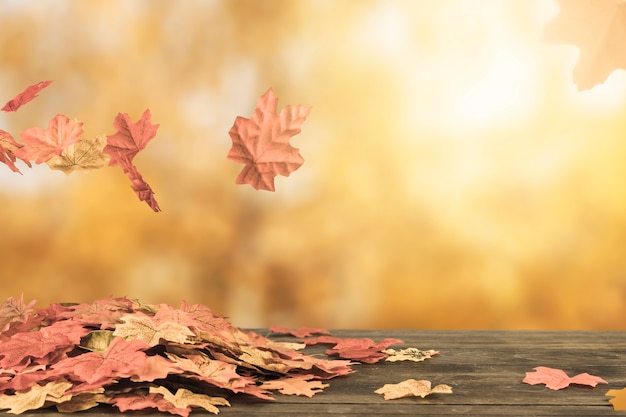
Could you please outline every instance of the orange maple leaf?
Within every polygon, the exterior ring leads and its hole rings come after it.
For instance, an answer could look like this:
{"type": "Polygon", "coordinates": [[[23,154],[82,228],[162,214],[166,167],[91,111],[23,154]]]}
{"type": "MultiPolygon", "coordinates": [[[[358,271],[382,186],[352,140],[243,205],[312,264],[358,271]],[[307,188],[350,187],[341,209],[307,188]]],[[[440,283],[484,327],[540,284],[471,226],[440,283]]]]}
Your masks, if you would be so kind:
{"type": "Polygon", "coordinates": [[[580,90],[585,90],[604,82],[609,75],[616,69],[626,69],[626,2],[613,0],[557,0],[560,7],[560,13],[546,25],[541,40],[550,43],[577,45],[581,51],[573,72],[573,80],[580,90]]]}
{"type": "Polygon", "coordinates": [[[67,116],[58,114],[50,120],[47,129],[42,129],[38,127],[29,128],[21,133],[21,138],[25,145],[12,151],[18,158],[28,160],[33,160],[38,164],[45,162],[56,155],[60,155],[66,147],[80,140],[83,130],[83,123],[78,121],[71,121],[67,116]]]}
{"type": "Polygon", "coordinates": [[[52,80],[43,81],[28,87],[22,92],[16,96],[4,105],[1,110],[7,112],[13,112],[19,109],[23,105],[34,99],[40,91],[52,83],[52,80]]]}
{"type": "Polygon", "coordinates": [[[609,401],[613,406],[614,410],[626,410],[626,388],[618,389],[613,389],[606,392],[605,396],[613,397],[609,401]]]}
{"type": "Polygon", "coordinates": [[[256,189],[261,189],[271,191],[275,190],[274,179],[276,175],[288,176],[302,165],[304,161],[298,150],[289,144],[289,139],[300,132],[300,128],[310,111],[310,107],[299,105],[287,106],[281,110],[280,114],[276,114],[278,101],[271,88],[260,97],[251,119],[237,117],[229,133],[233,143],[227,158],[245,165],[236,180],[236,184],[250,184],[256,189]]]}

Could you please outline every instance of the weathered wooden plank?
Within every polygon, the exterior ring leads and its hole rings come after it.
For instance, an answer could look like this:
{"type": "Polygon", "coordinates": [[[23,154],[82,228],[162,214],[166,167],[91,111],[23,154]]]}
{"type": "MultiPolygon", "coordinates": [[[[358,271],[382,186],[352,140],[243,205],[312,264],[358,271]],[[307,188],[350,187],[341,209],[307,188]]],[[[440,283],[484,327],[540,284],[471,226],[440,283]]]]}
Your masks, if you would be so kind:
{"type": "MultiPolygon", "coordinates": [[[[221,408],[222,415],[236,415],[361,416],[408,415],[451,416],[467,415],[506,416],[618,416],[604,395],[608,389],[620,389],[626,386],[626,331],[481,331],[337,330],[332,334],[343,337],[367,337],[377,341],[387,337],[403,339],[406,346],[439,350],[441,354],[420,363],[405,362],[355,366],[358,373],[329,381],[330,387],[312,398],[277,395],[277,401],[269,403],[238,397],[232,399],[232,408],[221,408]],[[557,391],[550,390],[541,385],[531,386],[522,382],[523,376],[537,366],[549,366],[564,369],[570,375],[586,372],[600,376],[610,382],[594,388],[577,386],[557,391]],[[453,387],[453,394],[387,401],[373,391],[387,383],[396,383],[409,378],[432,380],[433,384],[445,383],[453,387]]],[[[116,409],[101,407],[81,414],[91,417],[110,417],[116,409]]],[[[26,416],[57,417],[58,413],[44,412],[26,413],[26,416]]],[[[307,352],[323,352],[326,346],[315,346],[307,352]]],[[[287,336],[278,340],[294,340],[287,336]]],[[[195,410],[193,415],[206,414],[195,410]]]]}

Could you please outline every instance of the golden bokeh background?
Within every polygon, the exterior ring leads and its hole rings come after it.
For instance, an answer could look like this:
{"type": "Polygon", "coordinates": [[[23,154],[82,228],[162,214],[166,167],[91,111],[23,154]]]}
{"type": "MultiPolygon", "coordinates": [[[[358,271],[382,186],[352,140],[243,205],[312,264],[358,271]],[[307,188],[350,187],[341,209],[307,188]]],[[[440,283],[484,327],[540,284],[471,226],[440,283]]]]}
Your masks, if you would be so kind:
{"type": "Polygon", "coordinates": [[[39,306],[62,301],[86,302],[114,295],[177,305],[183,300],[206,304],[240,326],[294,326],[404,328],[493,328],[626,329],[626,163],[626,72],[617,70],[602,84],[581,93],[571,80],[578,48],[541,42],[542,27],[559,12],[554,0],[189,0],[177,2],[162,0],[0,0],[0,99],[1,105],[32,83],[54,80],[38,97],[15,113],[0,113],[0,127],[15,135],[32,126],[44,127],[57,112],[85,122],[85,135],[113,134],[112,119],[121,111],[136,120],[147,107],[160,127],[156,137],[134,161],[153,190],[163,211],[156,214],[136,198],[118,167],[67,175],[43,165],[30,169],[21,164],[22,176],[0,165],[0,297],[19,296],[39,300],[39,306]],[[233,183],[241,166],[225,159],[231,144],[228,132],[236,116],[250,117],[258,98],[271,86],[279,99],[279,108],[291,103],[312,106],[311,113],[293,143],[307,162],[289,177],[277,177],[275,194],[233,183]]]}

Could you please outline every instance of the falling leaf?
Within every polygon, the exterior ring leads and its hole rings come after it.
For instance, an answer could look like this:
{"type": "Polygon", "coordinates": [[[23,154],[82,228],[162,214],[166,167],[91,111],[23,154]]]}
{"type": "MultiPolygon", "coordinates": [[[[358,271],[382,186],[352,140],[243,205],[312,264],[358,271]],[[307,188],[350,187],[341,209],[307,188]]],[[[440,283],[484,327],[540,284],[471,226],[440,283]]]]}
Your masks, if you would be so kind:
{"type": "Polygon", "coordinates": [[[27,390],[17,392],[13,395],[0,396],[0,409],[8,409],[7,413],[19,414],[25,411],[37,409],[42,407],[46,401],[61,402],[69,400],[72,396],[64,395],[65,391],[73,385],[69,382],[63,381],[52,381],[43,386],[36,384],[27,390]]]}
{"type": "Polygon", "coordinates": [[[580,90],[586,90],[604,82],[615,69],[626,69],[626,2],[619,0],[558,0],[560,11],[556,18],[547,24],[541,40],[551,43],[576,45],[579,49],[580,53],[573,72],[573,80],[580,90]]]}
{"type": "Polygon", "coordinates": [[[128,114],[120,113],[114,120],[113,125],[116,130],[115,134],[107,136],[107,144],[102,151],[110,156],[109,166],[120,166],[131,182],[131,187],[135,192],[140,200],[145,202],[156,212],[161,211],[154,197],[154,193],[151,187],[145,182],[137,169],[132,163],[134,158],[138,152],[145,148],[148,142],[154,138],[159,126],[158,124],[151,124],[151,114],[148,108],[136,123],[132,123],[128,114]]]}
{"type": "Polygon", "coordinates": [[[78,141],[66,147],[60,155],[53,156],[46,163],[51,169],[60,170],[68,174],[75,170],[83,170],[100,168],[106,165],[109,161],[109,156],[102,152],[107,143],[105,135],[99,135],[89,139],[82,138],[78,141]]]}
{"type": "Polygon", "coordinates": [[[614,410],[626,410],[626,388],[619,389],[621,390],[613,389],[606,392],[605,396],[614,397],[608,401],[613,405],[614,410]]]}
{"type": "Polygon", "coordinates": [[[384,400],[389,400],[407,397],[419,397],[423,398],[428,395],[437,393],[444,394],[452,394],[452,387],[444,384],[441,384],[431,388],[431,382],[427,380],[421,380],[409,379],[396,384],[386,384],[382,387],[376,390],[375,393],[384,395],[384,400]]]}
{"type": "Polygon", "coordinates": [[[22,92],[15,97],[4,105],[1,110],[8,112],[13,112],[20,108],[23,105],[34,99],[40,91],[52,83],[52,81],[43,81],[36,84],[32,85],[28,87],[22,92]]]}
{"type": "MultiPolygon", "coordinates": [[[[0,162],[5,164],[14,172],[21,173],[19,169],[14,164],[18,158],[15,154],[15,151],[23,146],[15,141],[13,137],[9,133],[5,131],[0,129],[0,162]]],[[[22,160],[31,168],[31,163],[27,160],[22,160]]]]}
{"type": "Polygon", "coordinates": [[[315,335],[329,335],[330,333],[328,330],[319,328],[301,327],[297,329],[291,329],[279,326],[271,325],[269,328],[270,331],[277,334],[286,334],[291,335],[298,338],[303,338],[315,335]]]}
{"type": "Polygon", "coordinates": [[[439,354],[439,351],[432,350],[422,351],[416,348],[408,348],[399,350],[391,349],[392,348],[381,351],[385,354],[389,356],[384,360],[389,362],[406,361],[420,362],[430,358],[435,355],[439,354]]]}
{"type": "Polygon", "coordinates": [[[229,133],[233,144],[226,158],[245,165],[236,180],[236,184],[250,184],[256,189],[275,191],[274,176],[279,175],[287,176],[302,165],[304,161],[297,149],[289,144],[290,138],[300,132],[300,128],[312,108],[299,105],[287,106],[281,110],[280,114],[276,114],[278,101],[271,88],[260,97],[251,119],[237,117],[229,133]]]}
{"type": "Polygon", "coordinates": [[[22,159],[33,160],[38,164],[45,162],[56,155],[60,155],[66,147],[80,140],[83,130],[83,123],[75,120],[72,121],[66,116],[58,114],[49,121],[48,128],[44,130],[38,127],[31,128],[21,132],[21,138],[25,145],[22,147],[14,150],[15,155],[22,159]]]}
{"type": "Polygon", "coordinates": [[[261,388],[272,390],[278,390],[281,394],[288,395],[306,396],[310,398],[317,393],[321,392],[325,388],[330,386],[319,381],[311,380],[312,377],[307,375],[299,375],[297,376],[287,377],[269,381],[262,384],[261,388]]]}
{"type": "Polygon", "coordinates": [[[565,388],[572,384],[586,385],[594,387],[599,383],[608,383],[604,379],[585,373],[579,374],[573,377],[569,377],[563,370],[541,366],[534,368],[535,372],[527,372],[523,382],[533,385],[540,384],[545,384],[548,389],[557,390],[565,388]]]}

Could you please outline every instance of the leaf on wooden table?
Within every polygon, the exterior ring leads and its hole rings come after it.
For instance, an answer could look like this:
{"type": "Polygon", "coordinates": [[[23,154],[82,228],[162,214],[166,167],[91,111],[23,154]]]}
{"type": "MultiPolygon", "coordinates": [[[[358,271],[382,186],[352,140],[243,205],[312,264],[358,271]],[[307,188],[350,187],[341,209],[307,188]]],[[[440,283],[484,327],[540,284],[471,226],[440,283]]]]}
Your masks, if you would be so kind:
{"type": "Polygon", "coordinates": [[[229,132],[232,142],[232,146],[226,158],[245,165],[236,180],[236,184],[249,184],[258,190],[275,191],[274,178],[278,175],[288,176],[302,165],[304,161],[298,150],[289,143],[290,138],[301,131],[301,126],[310,112],[310,107],[299,105],[289,105],[282,109],[280,114],[276,114],[278,101],[271,88],[260,97],[251,119],[237,117],[229,132]]]}
{"type": "Polygon", "coordinates": [[[605,396],[612,397],[609,401],[612,405],[615,410],[626,410],[626,388],[618,389],[613,389],[606,392],[605,396]]]}
{"type": "Polygon", "coordinates": [[[552,368],[542,366],[534,368],[535,372],[527,372],[525,377],[522,382],[532,385],[541,384],[545,384],[548,389],[557,390],[565,388],[572,384],[586,385],[594,387],[599,383],[609,383],[601,378],[587,373],[583,373],[570,377],[561,369],[552,368]]]}
{"type": "Polygon", "coordinates": [[[271,390],[278,390],[281,394],[288,395],[306,396],[310,398],[317,393],[322,392],[324,388],[328,387],[329,385],[317,380],[312,380],[313,377],[309,375],[297,375],[299,376],[286,377],[264,382],[261,386],[261,388],[271,390]]]}
{"type": "Polygon", "coordinates": [[[109,155],[104,154],[103,150],[107,143],[105,135],[99,135],[92,138],[86,139],[81,137],[79,141],[68,146],[64,149],[60,155],[56,155],[46,161],[47,165],[52,169],[56,170],[60,170],[67,174],[75,170],[82,170],[97,169],[106,165],[109,161],[109,155]]]}
{"type": "Polygon", "coordinates": [[[389,400],[407,397],[419,397],[423,398],[428,395],[437,393],[450,394],[452,393],[452,387],[444,384],[441,384],[431,388],[431,382],[427,380],[422,380],[408,379],[396,384],[386,384],[382,387],[376,390],[375,393],[384,395],[384,400],[389,400]]]}
{"type": "Polygon", "coordinates": [[[430,358],[435,355],[439,354],[439,352],[434,350],[430,350],[422,351],[416,348],[409,348],[398,350],[393,349],[389,348],[390,349],[385,349],[381,352],[389,356],[384,360],[389,362],[406,361],[420,362],[430,358]]]}
{"type": "Polygon", "coordinates": [[[586,90],[604,82],[615,69],[626,69],[626,2],[619,0],[557,0],[560,8],[559,14],[546,25],[542,36],[542,40],[549,43],[566,44],[576,45],[579,49],[580,53],[573,72],[573,80],[580,90],[586,90]]]}
{"type": "Polygon", "coordinates": [[[52,83],[49,79],[48,81],[43,81],[28,87],[4,105],[1,110],[7,112],[14,112],[22,106],[35,98],[39,92],[52,83]]]}
{"type": "Polygon", "coordinates": [[[183,388],[179,388],[176,392],[176,394],[172,394],[168,389],[162,386],[157,387],[150,387],[150,393],[157,394],[161,394],[165,400],[169,402],[178,409],[186,409],[190,407],[198,407],[215,414],[219,414],[219,409],[215,406],[230,406],[230,404],[225,398],[219,397],[213,397],[203,394],[199,394],[183,388]]]}
{"type": "Polygon", "coordinates": [[[319,336],[319,337],[303,340],[306,345],[321,343],[326,344],[334,344],[333,348],[326,351],[327,355],[338,356],[345,359],[351,359],[366,363],[375,363],[389,356],[381,351],[394,344],[402,344],[403,340],[387,338],[377,343],[368,338],[340,338],[329,336],[319,336]]]}

